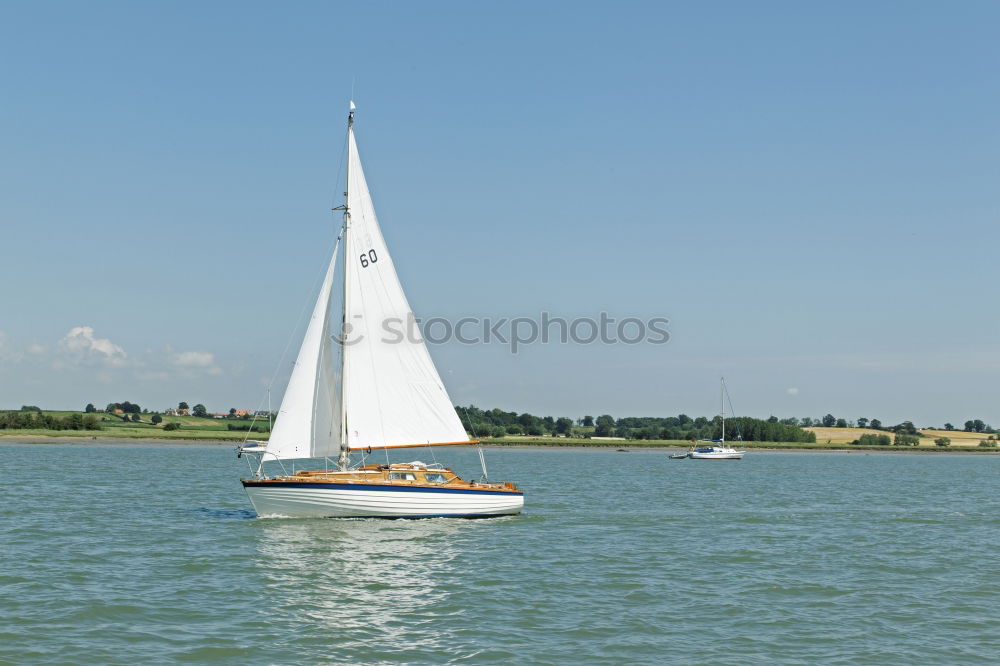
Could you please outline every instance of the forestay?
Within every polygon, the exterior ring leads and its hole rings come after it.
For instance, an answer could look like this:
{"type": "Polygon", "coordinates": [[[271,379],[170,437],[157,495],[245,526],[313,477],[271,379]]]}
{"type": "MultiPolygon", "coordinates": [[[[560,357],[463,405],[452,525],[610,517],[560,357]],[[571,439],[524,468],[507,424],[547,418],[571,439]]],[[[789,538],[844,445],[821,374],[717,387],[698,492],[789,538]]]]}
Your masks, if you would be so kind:
{"type": "Polygon", "coordinates": [[[266,448],[268,454],[280,459],[311,458],[334,456],[339,452],[341,435],[340,410],[337,399],[335,365],[336,347],[330,335],[330,305],[337,255],[335,249],[326,273],[307,329],[279,410],[278,416],[266,448]]]}

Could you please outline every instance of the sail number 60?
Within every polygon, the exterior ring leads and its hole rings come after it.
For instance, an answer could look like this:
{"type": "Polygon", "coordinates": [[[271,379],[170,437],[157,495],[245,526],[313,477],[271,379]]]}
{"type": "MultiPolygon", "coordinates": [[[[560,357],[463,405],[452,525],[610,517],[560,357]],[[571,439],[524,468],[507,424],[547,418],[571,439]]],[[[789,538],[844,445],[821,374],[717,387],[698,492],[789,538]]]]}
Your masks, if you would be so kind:
{"type": "Polygon", "coordinates": [[[361,267],[366,267],[370,264],[377,262],[377,255],[374,249],[370,249],[367,253],[362,253],[360,256],[361,267]]]}

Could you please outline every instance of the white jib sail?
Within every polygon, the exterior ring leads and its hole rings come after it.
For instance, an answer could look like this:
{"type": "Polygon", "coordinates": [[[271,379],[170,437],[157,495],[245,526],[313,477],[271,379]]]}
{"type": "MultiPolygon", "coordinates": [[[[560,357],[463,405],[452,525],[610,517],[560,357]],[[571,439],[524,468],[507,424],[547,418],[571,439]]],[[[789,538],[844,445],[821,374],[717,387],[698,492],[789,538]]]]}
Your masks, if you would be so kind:
{"type": "Polygon", "coordinates": [[[343,398],[347,440],[350,449],[468,441],[468,437],[414,322],[414,318],[382,236],[360,161],[353,130],[349,130],[349,223],[345,248],[345,268],[346,291],[343,398]]]}
{"type": "Polygon", "coordinates": [[[330,301],[337,254],[335,249],[327,271],[282,401],[276,421],[267,445],[267,452],[279,459],[314,458],[338,455],[340,448],[341,429],[339,408],[336,404],[335,347],[330,334],[330,301]]]}

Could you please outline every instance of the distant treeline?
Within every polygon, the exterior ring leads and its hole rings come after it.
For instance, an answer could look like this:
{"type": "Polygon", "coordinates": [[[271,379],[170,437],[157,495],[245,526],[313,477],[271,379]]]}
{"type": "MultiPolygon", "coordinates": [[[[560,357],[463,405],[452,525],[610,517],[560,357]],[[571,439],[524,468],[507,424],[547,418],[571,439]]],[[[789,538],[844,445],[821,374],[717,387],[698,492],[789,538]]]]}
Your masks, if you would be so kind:
{"type": "Polygon", "coordinates": [[[58,417],[45,414],[39,411],[31,410],[29,411],[8,411],[0,412],[0,429],[35,429],[58,430],[101,430],[102,426],[96,417],[90,414],[72,413],[64,417],[58,417]]]}
{"type": "MultiPolygon", "coordinates": [[[[498,409],[484,410],[471,405],[467,407],[456,407],[469,434],[476,438],[499,437],[510,435],[592,437],[622,437],[628,439],[682,440],[719,439],[722,433],[721,419],[717,416],[712,418],[702,417],[692,418],[683,414],[673,417],[629,417],[616,419],[609,414],[597,417],[585,416],[576,420],[566,417],[541,417],[526,413],[507,412],[498,409]]],[[[748,417],[726,418],[726,440],[782,442],[816,442],[815,434],[794,425],[780,422],[775,417],[765,420],[748,417]]]]}
{"type": "MultiPolygon", "coordinates": [[[[710,419],[703,417],[692,419],[683,414],[676,417],[657,418],[653,417],[638,417],[617,419],[615,429],[616,434],[630,439],[665,439],[676,440],[721,439],[722,431],[722,422],[720,416],[710,419]]],[[[725,439],[729,441],[768,442],[793,442],[814,443],[816,439],[815,433],[804,430],[798,426],[780,423],[775,419],[770,421],[749,417],[737,417],[725,419],[725,439]]]]}
{"type": "MultiPolygon", "coordinates": [[[[497,437],[508,435],[592,437],[621,437],[629,439],[659,439],[676,440],[719,439],[721,434],[721,420],[719,416],[693,418],[683,414],[673,417],[628,417],[615,419],[612,415],[586,416],[576,419],[565,417],[537,416],[527,413],[508,412],[498,409],[484,410],[472,405],[456,408],[469,434],[476,438],[497,437]]],[[[919,431],[910,420],[887,427],[878,419],[859,418],[851,421],[828,414],[820,418],[798,417],[760,419],[749,417],[726,418],[726,440],[737,440],[741,435],[744,441],[815,442],[815,434],[802,429],[807,427],[868,428],[898,434],[916,435],[919,431]]],[[[979,418],[964,422],[964,430],[968,432],[995,434],[996,430],[979,418]]],[[[951,423],[945,423],[943,430],[957,430],[951,423]]]]}
{"type": "Polygon", "coordinates": [[[554,418],[550,416],[540,417],[525,413],[507,412],[497,409],[485,411],[471,405],[467,407],[458,406],[456,409],[467,431],[475,438],[494,437],[501,437],[507,434],[541,436],[559,434],[569,434],[574,424],[573,420],[566,417],[554,418]]]}
{"type": "MultiPolygon", "coordinates": [[[[836,417],[830,413],[823,417],[814,419],[810,417],[780,419],[780,423],[810,427],[865,428],[895,432],[906,431],[904,432],[916,431],[911,421],[906,421],[894,426],[886,426],[878,419],[859,418],[855,420],[836,417]]],[[[989,424],[980,419],[972,419],[964,422],[964,431],[969,432],[993,434],[996,432],[989,424]]],[[[950,431],[957,429],[952,423],[945,423],[942,429],[950,431]]],[[[938,429],[929,426],[923,429],[938,429]]]]}

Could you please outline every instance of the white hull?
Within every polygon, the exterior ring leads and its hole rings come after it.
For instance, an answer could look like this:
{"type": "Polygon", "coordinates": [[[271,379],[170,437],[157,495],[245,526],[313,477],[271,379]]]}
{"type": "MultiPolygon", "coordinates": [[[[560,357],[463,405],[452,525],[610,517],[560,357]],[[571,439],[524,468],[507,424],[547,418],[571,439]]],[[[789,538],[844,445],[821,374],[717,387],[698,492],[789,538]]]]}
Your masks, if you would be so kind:
{"type": "Polygon", "coordinates": [[[688,455],[692,459],[719,460],[738,460],[742,458],[746,451],[724,450],[718,451],[704,452],[697,452],[693,451],[688,455]]]}
{"type": "Polygon", "coordinates": [[[309,484],[293,484],[245,485],[245,489],[259,517],[281,516],[294,517],[372,517],[395,518],[444,517],[484,517],[520,514],[523,505],[523,495],[519,493],[480,491],[456,491],[440,489],[394,489],[390,486],[363,486],[352,484],[309,484]]]}

